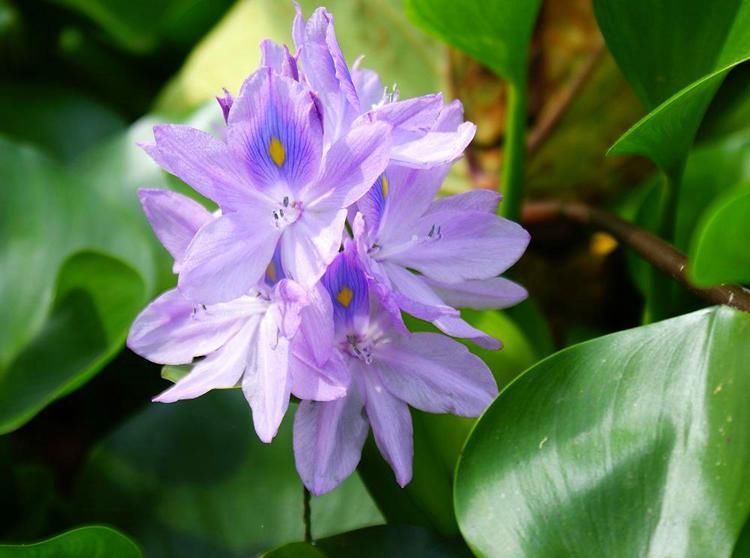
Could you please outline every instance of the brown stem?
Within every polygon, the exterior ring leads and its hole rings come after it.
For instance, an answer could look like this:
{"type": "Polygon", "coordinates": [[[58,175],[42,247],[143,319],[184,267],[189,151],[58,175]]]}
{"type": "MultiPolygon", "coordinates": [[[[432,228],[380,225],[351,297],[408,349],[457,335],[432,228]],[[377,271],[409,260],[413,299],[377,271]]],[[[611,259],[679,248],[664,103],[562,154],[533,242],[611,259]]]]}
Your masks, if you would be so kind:
{"type": "Polygon", "coordinates": [[[551,100],[547,109],[543,111],[539,119],[527,136],[527,150],[530,155],[536,152],[551,134],[594,71],[606,50],[603,41],[591,53],[587,59],[565,88],[551,100]]]}
{"type": "Polygon", "coordinates": [[[548,201],[527,203],[524,207],[523,218],[524,223],[541,222],[561,217],[576,223],[598,227],[611,234],[657,268],[675,279],[693,293],[714,304],[724,304],[750,313],[750,290],[736,285],[722,285],[705,288],[697,287],[690,282],[685,273],[687,262],[686,256],[670,244],[649,232],[622,219],[612,213],[577,202],[548,201]]]}

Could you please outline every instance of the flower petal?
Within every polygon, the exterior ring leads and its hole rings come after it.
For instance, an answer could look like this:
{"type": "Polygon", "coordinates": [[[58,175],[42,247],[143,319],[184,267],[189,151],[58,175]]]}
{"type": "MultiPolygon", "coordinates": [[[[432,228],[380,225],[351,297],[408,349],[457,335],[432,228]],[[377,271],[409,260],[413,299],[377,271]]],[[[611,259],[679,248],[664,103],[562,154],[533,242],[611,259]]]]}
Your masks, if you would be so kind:
{"type": "Polygon", "coordinates": [[[384,104],[376,107],[367,113],[359,117],[359,121],[379,121],[388,123],[393,129],[393,144],[397,145],[417,139],[433,129],[443,106],[442,94],[437,93],[384,104]]]}
{"type": "Polygon", "coordinates": [[[501,198],[500,194],[492,190],[478,189],[455,195],[443,197],[435,200],[428,207],[427,212],[436,212],[446,210],[483,211],[488,213],[495,214],[501,198]]]}
{"type": "Polygon", "coordinates": [[[260,42],[261,58],[260,66],[269,67],[276,73],[295,80],[299,80],[299,78],[296,59],[291,55],[286,45],[281,45],[269,39],[266,39],[260,42]]]}
{"type": "Polygon", "coordinates": [[[227,143],[237,158],[241,160],[252,182],[258,189],[267,190],[280,182],[285,183],[294,194],[317,174],[321,159],[322,145],[322,123],[320,114],[309,89],[290,78],[277,74],[270,68],[261,68],[249,77],[244,83],[229,115],[229,125],[227,131],[227,143]]]}
{"type": "Polygon", "coordinates": [[[178,284],[181,291],[190,299],[206,304],[227,301],[245,294],[261,280],[273,255],[280,233],[271,223],[271,209],[256,205],[240,213],[225,214],[204,226],[189,245],[181,270],[178,284]]]}
{"type": "Polygon", "coordinates": [[[493,277],[488,279],[467,281],[458,283],[443,283],[429,279],[424,279],[447,304],[456,308],[489,309],[499,309],[511,307],[523,301],[528,295],[526,289],[514,282],[502,277],[493,277]]]}
{"type": "Polygon", "coordinates": [[[498,340],[479,329],[474,327],[464,320],[459,316],[445,315],[437,318],[431,322],[444,333],[450,336],[470,340],[482,347],[489,350],[497,350],[502,347],[502,343],[498,340]]]}
{"type": "Polygon", "coordinates": [[[346,209],[319,212],[311,210],[305,211],[297,221],[285,229],[281,238],[281,253],[282,263],[285,273],[306,288],[310,288],[318,281],[325,271],[327,265],[331,262],[338,252],[341,243],[346,215],[346,209]]]}
{"type": "Polygon", "coordinates": [[[262,318],[253,345],[249,351],[246,370],[242,382],[243,392],[252,409],[253,421],[257,435],[263,442],[270,443],[275,436],[288,406],[291,387],[291,379],[289,373],[289,340],[280,334],[278,325],[279,317],[269,310],[262,318]]]}
{"type": "Polygon", "coordinates": [[[309,304],[301,310],[300,334],[305,338],[307,345],[310,349],[314,362],[320,366],[325,365],[331,354],[334,344],[333,308],[329,294],[322,284],[318,283],[308,292],[309,304]]]}
{"type": "Polygon", "coordinates": [[[451,163],[460,157],[475,135],[476,127],[472,122],[463,122],[455,132],[446,132],[432,131],[419,138],[412,141],[394,146],[391,155],[392,160],[399,164],[415,168],[427,168],[438,165],[451,163]]]}
{"type": "Polygon", "coordinates": [[[177,288],[164,293],[141,312],[132,325],[128,336],[127,345],[131,350],[149,360],[162,364],[186,364],[192,362],[193,358],[211,353],[220,347],[237,332],[246,319],[247,314],[241,314],[231,311],[232,304],[203,308],[190,302],[177,288]]]}
{"type": "Polygon", "coordinates": [[[291,392],[300,399],[305,400],[328,401],[345,396],[350,382],[350,375],[337,351],[331,352],[329,359],[321,365],[316,364],[313,353],[307,340],[301,336],[297,336],[292,342],[292,353],[290,366],[292,378],[291,392]]]}
{"type": "Polygon", "coordinates": [[[362,375],[366,389],[366,409],[368,418],[372,427],[375,440],[379,450],[394,472],[398,483],[402,487],[410,482],[412,475],[413,443],[413,434],[411,417],[408,405],[394,395],[387,389],[376,369],[361,362],[352,360],[359,369],[351,371],[353,375],[362,375]]]}
{"type": "Polygon", "coordinates": [[[332,146],[327,153],[322,174],[304,194],[307,207],[314,207],[318,210],[345,208],[355,202],[367,192],[388,164],[391,149],[390,128],[386,123],[364,124],[352,129],[332,146]]]}
{"type": "Polygon", "coordinates": [[[381,102],[384,96],[384,88],[379,76],[374,70],[368,69],[359,69],[355,60],[354,67],[351,72],[351,76],[360,102],[360,111],[365,112],[371,110],[373,106],[381,102]]]}
{"type": "Polygon", "coordinates": [[[416,333],[409,335],[401,336],[390,343],[380,345],[374,357],[383,382],[388,391],[400,399],[421,410],[436,413],[449,413],[461,416],[478,416],[497,394],[497,386],[491,373],[482,360],[468,351],[465,346],[441,334],[429,333],[416,333]]]}
{"type": "Polygon", "coordinates": [[[327,143],[332,143],[349,127],[359,111],[360,103],[345,60],[337,41],[334,27],[333,16],[324,8],[317,8],[305,25],[303,42],[297,46],[300,50],[300,60],[306,79],[310,86],[320,98],[324,106],[326,138],[327,143]]]}
{"type": "Polygon", "coordinates": [[[225,345],[196,364],[187,376],[181,379],[173,386],[154,398],[154,402],[170,403],[180,400],[196,398],[213,389],[225,389],[235,387],[239,382],[245,368],[247,357],[248,343],[258,325],[258,317],[250,319],[225,345]]]}
{"type": "Polygon", "coordinates": [[[179,178],[201,194],[215,202],[225,210],[240,207],[256,196],[249,178],[240,161],[234,156],[223,142],[204,132],[184,125],[160,125],[154,127],[155,144],[142,145],[143,149],[164,169],[179,178]]]}
{"type": "Polygon", "coordinates": [[[414,269],[434,280],[450,283],[473,279],[484,279],[501,274],[520,258],[529,242],[529,234],[518,224],[485,212],[444,210],[426,214],[415,223],[414,230],[418,239],[397,253],[393,254],[389,259],[405,267],[414,269]]]}
{"type": "Polygon", "coordinates": [[[394,297],[400,308],[416,317],[424,320],[431,321],[446,315],[459,316],[458,311],[446,304],[425,281],[423,276],[419,276],[398,265],[384,261],[381,268],[387,276],[394,291],[394,297]]]}
{"type": "Polygon", "coordinates": [[[200,227],[212,219],[212,214],[197,202],[179,193],[163,189],[152,189],[140,188],[137,193],[145,213],[156,235],[175,260],[174,271],[178,272],[183,257],[188,246],[200,227]]]}
{"type": "Polygon", "coordinates": [[[358,388],[354,387],[346,397],[334,401],[326,402],[302,401],[295,415],[294,428],[294,451],[297,470],[305,485],[313,494],[320,495],[333,489],[352,474],[360,460],[362,449],[368,433],[368,424],[363,412],[363,399],[358,388]]]}

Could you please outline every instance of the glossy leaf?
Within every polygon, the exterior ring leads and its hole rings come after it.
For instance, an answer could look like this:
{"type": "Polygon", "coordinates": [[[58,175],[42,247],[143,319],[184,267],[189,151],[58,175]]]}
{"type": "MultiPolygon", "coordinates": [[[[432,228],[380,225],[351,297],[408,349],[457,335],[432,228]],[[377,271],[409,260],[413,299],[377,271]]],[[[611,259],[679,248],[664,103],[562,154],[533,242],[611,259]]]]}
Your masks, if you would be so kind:
{"type": "Polygon", "coordinates": [[[470,556],[468,550],[459,540],[443,539],[424,529],[405,525],[386,525],[362,529],[327,538],[315,540],[314,545],[303,543],[292,543],[263,554],[263,558],[348,558],[354,556],[361,558],[377,558],[385,556],[408,556],[412,558],[454,558],[470,556]]]}
{"type": "Polygon", "coordinates": [[[639,154],[650,158],[665,171],[675,174],[694,137],[705,111],[727,72],[750,55],[750,3],[746,0],[731,0],[719,3],[706,3],[699,0],[667,0],[656,3],[645,0],[622,2],[611,0],[594,0],[594,6],[597,19],[608,46],[626,77],[650,113],[628,131],[611,149],[611,153],[639,154]]]}
{"type": "Polygon", "coordinates": [[[690,252],[689,275],[692,281],[699,286],[706,286],[724,283],[750,283],[750,251],[747,246],[750,235],[750,188],[746,185],[718,198],[706,211],[697,227],[690,252]]]}
{"type": "MultiPolygon", "coordinates": [[[[403,490],[395,483],[393,473],[378,451],[371,439],[367,441],[359,470],[370,492],[389,522],[407,523],[427,527],[446,536],[456,535],[458,531],[452,504],[452,488],[454,468],[460,451],[475,421],[469,418],[431,414],[412,410],[414,441],[413,480],[403,490]]],[[[521,329],[503,313],[492,311],[464,311],[463,315],[471,324],[503,341],[504,347],[498,351],[486,350],[470,342],[463,343],[488,364],[501,388],[505,386],[526,368],[538,360],[541,355],[521,329]]],[[[407,316],[407,324],[412,331],[437,331],[431,324],[407,316]]],[[[532,311],[526,311],[527,319],[532,320],[532,311]]]]}
{"type": "MultiPolygon", "coordinates": [[[[158,107],[168,110],[191,108],[219,94],[223,86],[236,93],[245,77],[255,69],[260,59],[258,44],[267,37],[281,43],[291,44],[291,27],[294,15],[294,3],[271,0],[254,0],[250,2],[238,2],[193,51],[178,74],[165,89],[157,102],[158,107]]],[[[344,0],[330,0],[324,4],[335,16],[337,37],[349,65],[360,55],[365,56],[361,66],[379,71],[385,85],[397,83],[403,97],[441,90],[440,49],[434,41],[410,25],[403,13],[400,0],[385,0],[375,3],[344,0]]],[[[307,18],[321,3],[316,0],[302,0],[300,3],[307,18]]]]}
{"type": "MultiPolygon", "coordinates": [[[[83,521],[107,522],[120,526],[136,536],[148,557],[218,558],[248,556],[275,546],[303,538],[303,489],[293,463],[291,430],[294,407],[290,409],[278,435],[270,445],[261,443],[253,431],[249,408],[240,390],[220,390],[197,399],[171,404],[152,404],[117,430],[94,451],[84,470],[78,490],[77,515],[83,521]]],[[[355,475],[332,493],[312,500],[313,536],[320,537],[381,522],[380,514],[355,475]]]]}
{"type": "Polygon", "coordinates": [[[750,424],[748,360],[750,356],[750,315],[725,307],[714,307],[659,323],[602,337],[564,350],[535,365],[504,391],[480,420],[467,443],[458,466],[456,481],[456,512],[464,536],[477,554],[496,556],[586,556],[594,549],[603,556],[729,556],[750,511],[750,439],[745,435],[750,424]]]}
{"type": "Polygon", "coordinates": [[[502,77],[519,84],[525,83],[531,37],[534,24],[541,2],[537,0],[514,1],[510,0],[498,0],[491,2],[476,0],[457,2],[450,0],[406,0],[405,8],[410,20],[455,47],[466,52],[502,77]]]}
{"type": "Polygon", "coordinates": [[[142,553],[136,544],[124,535],[117,531],[108,527],[100,526],[88,526],[75,529],[37,543],[13,545],[0,545],[0,558],[142,558],[142,553]]]}

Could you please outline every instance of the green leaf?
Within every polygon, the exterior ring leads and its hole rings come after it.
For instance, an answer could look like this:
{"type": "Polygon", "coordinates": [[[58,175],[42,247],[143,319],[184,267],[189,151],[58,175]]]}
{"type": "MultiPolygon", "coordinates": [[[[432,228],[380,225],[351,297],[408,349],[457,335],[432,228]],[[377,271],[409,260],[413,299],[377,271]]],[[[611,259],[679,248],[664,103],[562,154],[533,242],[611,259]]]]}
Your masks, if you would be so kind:
{"type": "Polygon", "coordinates": [[[130,324],[146,301],[145,287],[137,272],[120,261],[104,255],[87,252],[74,254],[63,265],[57,280],[57,289],[51,313],[44,327],[25,349],[0,374],[0,434],[19,427],[51,402],[75,389],[84,383],[119,351],[130,324]]]}
{"type": "Polygon", "coordinates": [[[537,0],[514,1],[510,0],[496,0],[492,2],[469,0],[458,2],[451,0],[406,0],[405,7],[407,14],[413,22],[455,47],[467,53],[504,78],[518,84],[525,84],[532,31],[541,2],[537,0]]]}
{"type": "Polygon", "coordinates": [[[750,184],[729,192],[715,201],[706,211],[697,227],[690,252],[688,273],[690,278],[696,285],[707,286],[725,283],[750,283],[750,252],[747,245],[750,234],[750,184]]]}
{"type": "Polygon", "coordinates": [[[10,545],[0,545],[0,558],[142,558],[142,554],[137,545],[123,534],[111,528],[102,526],[86,526],[69,531],[44,541],[32,544],[10,545]]]}
{"type": "Polygon", "coordinates": [[[455,499],[458,520],[466,540],[478,555],[554,557],[590,555],[593,548],[601,556],[679,556],[684,557],[729,556],[750,511],[750,439],[746,434],[750,424],[748,360],[750,356],[750,315],[725,307],[714,307],[659,323],[602,337],[561,351],[531,368],[501,394],[479,421],[467,443],[457,469],[455,499]]]}
{"type": "Polygon", "coordinates": [[[0,133],[18,140],[32,143],[61,160],[70,161],[105,138],[123,129],[125,124],[122,118],[107,108],[75,92],[52,85],[38,85],[3,83],[0,87],[0,133]]]}
{"type": "MultiPolygon", "coordinates": [[[[77,492],[75,508],[80,521],[113,523],[135,535],[149,558],[180,556],[184,558],[234,558],[251,555],[275,546],[303,538],[303,489],[294,466],[292,451],[292,406],[273,444],[261,444],[253,430],[249,408],[240,390],[219,390],[194,400],[171,404],[153,404],[124,424],[94,450],[84,469],[77,492]]],[[[356,475],[324,497],[312,499],[313,536],[321,537],[381,522],[381,517],[356,475]]]]}
{"type": "MultiPolygon", "coordinates": [[[[194,50],[179,73],[170,83],[157,100],[157,107],[166,110],[180,110],[193,107],[217,95],[223,86],[236,93],[245,78],[256,68],[260,58],[258,43],[266,37],[288,45],[291,41],[291,28],[294,15],[294,3],[272,0],[254,0],[246,2],[238,2],[194,50]]],[[[441,89],[441,50],[436,43],[409,24],[403,13],[400,0],[385,0],[376,3],[330,0],[325,4],[335,17],[337,37],[348,62],[352,63],[359,55],[366,55],[362,66],[378,71],[386,85],[397,83],[403,96],[413,96],[441,89]]],[[[309,16],[321,3],[316,0],[301,0],[305,16],[309,16]]]]}
{"type": "MultiPolygon", "coordinates": [[[[136,122],[128,131],[94,147],[67,166],[33,149],[0,138],[0,173],[5,181],[0,191],[0,284],[0,378],[0,433],[17,428],[34,416],[45,405],[85,382],[120,349],[132,319],[149,298],[174,284],[170,257],[153,235],[138,202],[136,192],[139,186],[177,186],[177,181],[167,181],[161,171],[135,143],[149,139],[156,119],[152,117],[136,122]]],[[[221,115],[214,105],[211,111],[198,111],[188,122],[204,128],[221,115]]]]}
{"type": "Polygon", "coordinates": [[[595,15],[608,46],[626,77],[650,113],[628,131],[612,148],[610,152],[638,154],[648,157],[665,171],[676,173],[694,137],[705,111],[727,72],[750,56],[750,3],[746,0],[730,0],[719,3],[706,3],[699,0],[666,0],[655,3],[648,0],[617,1],[613,0],[594,0],[595,15]]]}
{"type": "MultiPolygon", "coordinates": [[[[456,461],[475,420],[451,415],[435,415],[412,410],[414,437],[413,479],[404,489],[397,486],[390,468],[370,438],[366,444],[359,470],[370,492],[389,522],[407,523],[427,527],[446,536],[456,535],[458,530],[452,506],[453,477],[456,461]]],[[[464,342],[467,347],[486,362],[501,387],[505,386],[542,356],[520,328],[503,313],[494,311],[474,311],[464,310],[462,315],[469,323],[503,341],[505,347],[497,352],[484,349],[468,341],[464,342]]],[[[438,331],[431,324],[406,316],[407,324],[412,331],[438,331]]],[[[524,313],[529,321],[533,320],[533,310],[526,309],[524,313]]]]}
{"type": "Polygon", "coordinates": [[[314,545],[303,543],[292,543],[263,554],[263,558],[348,558],[354,556],[361,558],[379,558],[385,556],[407,556],[411,558],[452,558],[470,556],[469,552],[460,541],[441,538],[426,530],[417,527],[402,525],[385,525],[362,529],[327,538],[316,540],[314,545]]]}
{"type": "Polygon", "coordinates": [[[123,48],[142,54],[155,50],[165,38],[173,42],[188,45],[199,38],[230,4],[230,0],[215,0],[211,2],[186,3],[180,0],[131,0],[126,2],[101,0],[57,0],[62,4],[85,15],[97,23],[123,48]]]}

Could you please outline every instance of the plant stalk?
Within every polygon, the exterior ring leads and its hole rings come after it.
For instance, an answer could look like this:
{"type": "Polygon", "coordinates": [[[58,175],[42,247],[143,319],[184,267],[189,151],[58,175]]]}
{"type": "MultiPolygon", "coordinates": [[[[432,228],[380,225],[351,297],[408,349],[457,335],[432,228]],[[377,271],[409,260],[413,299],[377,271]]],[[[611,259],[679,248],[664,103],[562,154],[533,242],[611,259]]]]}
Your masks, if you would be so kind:
{"type": "Polygon", "coordinates": [[[527,82],[525,74],[520,80],[508,82],[508,91],[505,140],[504,146],[501,183],[501,192],[503,196],[503,200],[499,207],[500,214],[511,220],[518,221],[520,217],[524,182],[524,164],[526,145],[527,94],[527,82]]]}
{"type": "Polygon", "coordinates": [[[304,533],[304,541],[307,543],[312,543],[311,509],[311,493],[307,488],[303,486],[303,511],[304,533]]]}

